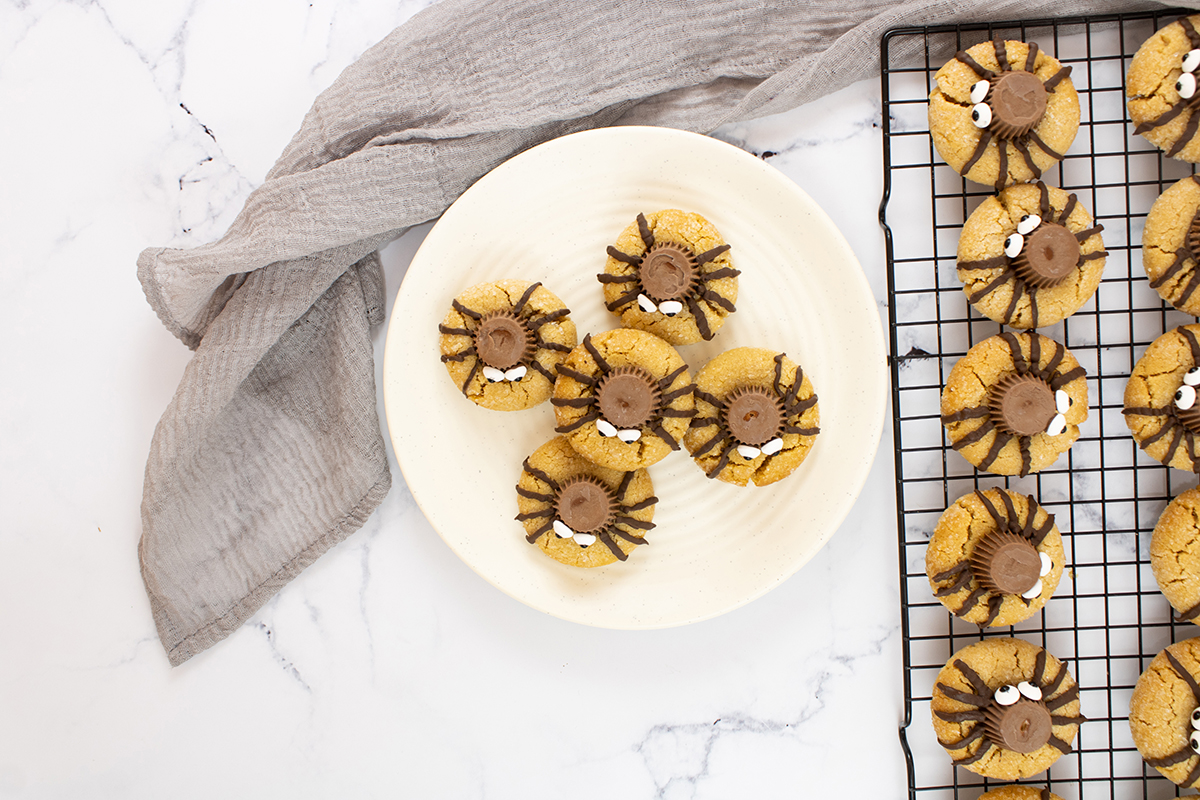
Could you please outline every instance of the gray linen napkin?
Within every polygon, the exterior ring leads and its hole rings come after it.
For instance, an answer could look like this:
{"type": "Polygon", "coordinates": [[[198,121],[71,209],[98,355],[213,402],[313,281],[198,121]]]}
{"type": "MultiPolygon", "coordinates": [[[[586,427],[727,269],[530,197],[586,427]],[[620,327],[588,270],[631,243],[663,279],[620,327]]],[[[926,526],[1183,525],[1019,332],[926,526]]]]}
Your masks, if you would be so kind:
{"type": "Polygon", "coordinates": [[[391,481],[377,412],[370,327],[382,321],[385,298],[377,249],[414,225],[434,219],[478,177],[521,150],[572,131],[617,124],[652,124],[707,133],[724,123],[785,111],[878,72],[879,38],[889,27],[973,20],[1026,19],[1160,7],[1155,1],[1099,0],[812,0],[445,0],[418,14],[368,51],[319,96],[293,139],[221,240],[191,250],[147,249],[138,260],[139,277],[151,305],[168,328],[196,353],[156,429],[146,467],[139,555],[153,615],[171,665],[178,665],[227,636],[300,571],[363,524],[387,493],[391,481]]]}

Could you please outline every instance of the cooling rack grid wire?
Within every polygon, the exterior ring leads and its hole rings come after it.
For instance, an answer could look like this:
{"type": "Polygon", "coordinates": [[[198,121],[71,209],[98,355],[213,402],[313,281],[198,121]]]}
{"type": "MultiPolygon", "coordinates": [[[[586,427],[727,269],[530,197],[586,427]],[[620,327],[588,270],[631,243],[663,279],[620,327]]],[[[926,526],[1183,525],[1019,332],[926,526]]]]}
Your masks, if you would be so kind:
{"type": "Polygon", "coordinates": [[[893,424],[899,540],[905,703],[900,739],[908,760],[909,798],[971,800],[999,784],[952,765],[931,730],[930,697],[937,672],[957,649],[985,638],[1015,636],[1041,645],[1068,664],[1080,687],[1083,723],[1071,751],[1044,773],[1021,782],[1050,789],[1068,800],[1178,797],[1178,788],[1142,762],[1128,728],[1129,699],[1141,670],[1164,645],[1200,634],[1189,623],[1176,623],[1152,576],[1148,556],[1149,535],[1170,497],[1196,484],[1196,477],[1162,466],[1138,450],[1122,417],[1124,385],[1138,356],[1161,333],[1196,319],[1171,309],[1150,287],[1141,264],[1141,231],[1152,202],[1165,188],[1193,171],[1191,166],[1166,157],[1134,133],[1125,108],[1123,82],[1132,55],[1143,41],[1184,12],[1165,11],[1068,19],[895,29],[881,38],[884,193],[881,209],[888,263],[893,424]],[[937,156],[928,131],[927,104],[936,71],[960,49],[997,37],[1032,41],[1071,68],[1081,107],[1080,131],[1062,163],[1042,179],[1073,193],[1103,227],[1108,259],[1097,295],[1069,319],[1038,331],[1065,344],[1088,371],[1089,416],[1074,447],[1050,468],[1021,480],[980,473],[950,447],[939,418],[940,393],[950,369],[971,345],[1004,329],[968,307],[955,267],[959,231],[968,214],[993,191],[963,179],[937,156]],[[941,513],[955,499],[973,490],[1002,485],[1033,496],[1054,515],[1063,534],[1068,570],[1045,610],[1013,628],[981,630],[952,616],[932,595],[924,569],[926,543],[941,513]]]}

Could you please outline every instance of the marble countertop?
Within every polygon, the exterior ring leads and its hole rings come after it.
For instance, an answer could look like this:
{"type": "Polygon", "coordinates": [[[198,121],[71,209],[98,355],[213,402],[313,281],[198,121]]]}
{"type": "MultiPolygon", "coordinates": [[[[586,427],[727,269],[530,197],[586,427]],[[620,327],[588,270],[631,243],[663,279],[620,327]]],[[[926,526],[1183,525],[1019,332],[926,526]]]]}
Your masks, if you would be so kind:
{"type": "MultiPolygon", "coordinates": [[[[294,132],[314,97],[366,48],[429,3],[423,0],[291,2],[30,0],[0,4],[0,369],[0,508],[0,798],[185,797],[689,798],[831,796],[862,780],[863,753],[870,753],[870,783],[881,796],[900,798],[906,778],[897,730],[903,716],[893,466],[889,424],[863,494],[833,540],[793,578],[750,605],[697,625],[657,631],[614,631],[579,626],[534,611],[484,582],[449,550],[416,508],[390,452],[396,485],[363,529],[325,555],[223,643],[172,670],[159,644],[137,566],[142,474],[151,434],[191,355],[156,319],[136,281],[135,256],[146,246],[190,247],[218,238],[294,132]]],[[[765,159],[814,197],[850,241],[887,322],[884,244],[876,213],[882,188],[879,86],[869,79],[794,112],[722,129],[715,134],[765,159]]],[[[384,251],[389,294],[393,294],[428,227],[422,225],[384,251]]],[[[386,331],[375,332],[377,370],[386,331]]]]}

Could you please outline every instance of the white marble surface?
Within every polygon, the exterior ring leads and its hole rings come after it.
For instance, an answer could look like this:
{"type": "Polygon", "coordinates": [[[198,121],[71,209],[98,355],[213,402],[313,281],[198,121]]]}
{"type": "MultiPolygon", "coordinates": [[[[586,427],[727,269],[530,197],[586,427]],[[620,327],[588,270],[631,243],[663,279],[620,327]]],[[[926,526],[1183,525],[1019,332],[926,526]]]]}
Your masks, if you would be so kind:
{"type": "MultiPolygon", "coordinates": [[[[871,783],[881,797],[902,797],[905,776],[896,730],[903,714],[891,447],[887,429],[865,492],[832,542],[796,576],[757,602],[709,622],[663,631],[623,632],[580,627],[536,612],[489,586],[456,558],[425,521],[400,479],[368,524],[293,582],[232,637],[178,669],[170,669],[156,636],[137,565],[142,472],[151,434],[190,357],[145,304],[135,274],[135,257],[147,245],[191,246],[218,238],[291,136],[315,95],[363,50],[426,5],[426,0],[322,0],[312,3],[216,0],[0,0],[0,565],[0,798],[159,797],[680,798],[833,796],[862,781],[862,751],[871,753],[871,783]]],[[[877,220],[881,162],[879,86],[869,80],[795,112],[718,131],[719,136],[767,158],[821,204],[848,238],[867,274],[886,322],[883,240],[877,220]]],[[[427,226],[394,243],[385,253],[389,293],[394,293],[427,226]]],[[[376,331],[378,367],[386,331],[376,331]]]]}

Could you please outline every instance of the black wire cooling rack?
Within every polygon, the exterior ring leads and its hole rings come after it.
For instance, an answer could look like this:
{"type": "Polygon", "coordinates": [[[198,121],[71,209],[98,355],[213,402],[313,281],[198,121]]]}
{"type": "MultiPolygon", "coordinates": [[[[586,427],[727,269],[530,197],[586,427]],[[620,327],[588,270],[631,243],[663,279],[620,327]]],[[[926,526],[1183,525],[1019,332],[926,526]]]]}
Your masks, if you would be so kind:
{"type": "Polygon", "coordinates": [[[1124,386],[1134,364],[1150,342],[1165,331],[1194,319],[1173,310],[1150,288],[1141,264],[1140,244],[1145,217],[1156,197],[1170,184],[1192,172],[1191,166],[1169,159],[1134,133],[1125,111],[1123,81],[1130,59],[1143,40],[1184,12],[1164,11],[1067,19],[894,29],[882,38],[884,195],[880,210],[888,262],[892,393],[901,588],[905,715],[899,736],[908,762],[909,798],[972,800],[1000,784],[951,765],[949,756],[935,741],[929,706],[935,675],[956,650],[986,637],[1016,636],[1039,644],[1068,664],[1080,687],[1082,712],[1090,719],[1080,727],[1073,749],[1046,772],[1020,783],[1046,788],[1069,800],[1178,797],[1178,788],[1143,763],[1132,742],[1128,724],[1129,699],[1140,672],[1163,646],[1197,634],[1194,626],[1173,623],[1171,609],[1157,588],[1148,561],[1148,537],[1169,498],[1196,483],[1195,477],[1167,469],[1138,450],[1122,418],[1124,386]],[[940,393],[949,370],[971,345],[1003,329],[968,307],[955,268],[958,234],[966,216],[993,191],[963,179],[937,156],[928,131],[927,104],[936,71],[959,50],[995,37],[1033,41],[1072,69],[1081,104],[1081,128],[1064,161],[1042,179],[1075,194],[1101,224],[1108,257],[1098,294],[1069,319],[1038,331],[1065,344],[1087,370],[1090,414],[1075,445],[1049,469],[1020,480],[979,473],[949,446],[939,419],[940,393]],[[963,494],[995,485],[1033,494],[1057,518],[1070,568],[1043,612],[1014,627],[982,631],[954,617],[934,599],[923,567],[928,538],[943,510],[963,494]]]}

